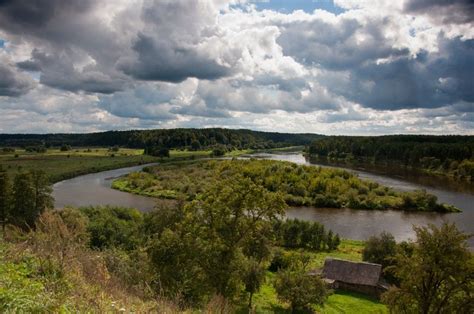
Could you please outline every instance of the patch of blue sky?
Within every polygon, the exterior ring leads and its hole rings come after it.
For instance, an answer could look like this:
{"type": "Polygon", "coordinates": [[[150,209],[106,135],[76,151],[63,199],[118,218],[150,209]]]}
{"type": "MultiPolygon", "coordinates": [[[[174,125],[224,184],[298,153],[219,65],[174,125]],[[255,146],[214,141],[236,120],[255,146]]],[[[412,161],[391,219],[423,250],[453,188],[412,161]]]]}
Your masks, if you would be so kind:
{"type": "Polygon", "coordinates": [[[345,10],[335,5],[333,0],[251,0],[258,10],[263,10],[265,9],[272,10],[284,13],[290,13],[296,10],[302,10],[308,13],[312,13],[315,9],[321,9],[335,14],[339,14],[345,11],[345,10]]]}
{"type": "Polygon", "coordinates": [[[5,46],[5,40],[4,40],[0,38],[0,48],[4,48],[5,46]]]}

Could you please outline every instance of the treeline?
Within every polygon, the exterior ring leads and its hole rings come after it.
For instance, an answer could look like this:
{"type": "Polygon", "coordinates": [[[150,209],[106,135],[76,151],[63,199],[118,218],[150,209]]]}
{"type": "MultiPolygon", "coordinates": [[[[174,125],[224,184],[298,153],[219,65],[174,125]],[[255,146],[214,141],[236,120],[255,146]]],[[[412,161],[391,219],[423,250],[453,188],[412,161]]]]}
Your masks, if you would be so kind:
{"type": "Polygon", "coordinates": [[[310,156],[322,157],[330,159],[351,161],[356,160],[378,163],[389,162],[404,166],[424,169],[430,172],[448,174],[452,176],[466,178],[472,181],[474,177],[474,136],[438,136],[416,135],[394,135],[392,136],[366,137],[336,136],[327,137],[316,140],[309,145],[308,150],[310,156]]]}
{"type": "Polygon", "coordinates": [[[47,208],[52,208],[54,204],[54,200],[51,195],[52,191],[51,185],[49,179],[44,171],[36,170],[25,172],[20,172],[16,174],[12,183],[6,171],[0,166],[0,222],[4,228],[6,224],[13,224],[23,229],[33,227],[38,216],[47,208]]]}
{"type": "Polygon", "coordinates": [[[331,251],[337,249],[340,243],[340,239],[338,234],[333,234],[332,230],[325,230],[324,225],[314,222],[305,221],[296,219],[291,219],[287,220],[279,220],[274,223],[273,228],[277,242],[280,246],[294,249],[295,248],[309,249],[315,251],[331,251]]]}
{"type": "Polygon", "coordinates": [[[237,130],[217,128],[207,129],[167,129],[145,130],[116,131],[82,134],[0,134],[0,146],[9,147],[59,147],[66,145],[78,147],[97,146],[117,146],[133,148],[162,147],[196,150],[206,149],[221,145],[227,148],[238,149],[261,149],[301,145],[307,145],[312,141],[322,136],[321,135],[311,134],[297,134],[270,132],[262,132],[247,130],[237,130]]]}
{"type": "Polygon", "coordinates": [[[112,187],[124,191],[149,196],[161,198],[193,200],[196,195],[214,184],[222,178],[231,178],[237,175],[243,175],[262,185],[268,191],[281,193],[287,205],[292,206],[311,206],[331,208],[344,208],[381,210],[390,209],[412,211],[428,211],[451,212],[459,211],[455,207],[437,202],[437,197],[422,190],[410,192],[400,192],[374,182],[359,179],[355,174],[339,169],[297,165],[293,163],[267,160],[216,160],[181,164],[161,165],[145,168],[144,172],[132,173],[113,182],[112,187]]]}

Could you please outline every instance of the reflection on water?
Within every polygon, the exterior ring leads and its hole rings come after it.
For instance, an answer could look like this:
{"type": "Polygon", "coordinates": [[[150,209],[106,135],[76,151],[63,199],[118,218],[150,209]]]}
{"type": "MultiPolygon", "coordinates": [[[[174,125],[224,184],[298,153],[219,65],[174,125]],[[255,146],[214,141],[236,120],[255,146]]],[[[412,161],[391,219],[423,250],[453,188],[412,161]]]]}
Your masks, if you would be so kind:
{"type": "MultiPolygon", "coordinates": [[[[430,223],[438,225],[444,222],[454,222],[461,230],[474,234],[474,188],[472,184],[445,180],[420,174],[416,175],[408,174],[408,172],[396,174],[393,172],[386,175],[355,169],[348,169],[338,165],[333,167],[342,168],[355,173],[362,179],[371,180],[396,189],[406,191],[420,189],[424,189],[428,192],[437,196],[439,201],[454,205],[462,210],[462,213],[424,213],[420,212],[384,211],[316,208],[310,207],[292,208],[287,211],[287,217],[321,222],[327,227],[347,238],[363,240],[374,234],[378,234],[383,231],[387,231],[393,234],[398,241],[414,238],[413,225],[426,225],[430,223]]],[[[294,162],[298,164],[313,165],[324,167],[329,167],[330,165],[313,160],[309,161],[300,152],[290,154],[257,154],[251,157],[294,162]]],[[[471,238],[469,244],[474,248],[474,238],[471,238]]]]}
{"type": "Polygon", "coordinates": [[[147,165],[130,167],[90,174],[59,182],[53,185],[53,195],[55,199],[55,207],[60,208],[67,206],[73,206],[77,207],[91,205],[110,205],[128,207],[133,207],[144,211],[148,211],[154,208],[156,200],[152,198],[136,195],[115,190],[111,188],[112,181],[116,178],[135,171],[139,171],[147,165]]]}
{"type": "MultiPolygon", "coordinates": [[[[418,176],[409,175],[405,173],[392,173],[385,175],[356,169],[352,171],[361,178],[375,181],[381,184],[401,190],[425,189],[438,197],[439,201],[452,204],[463,210],[463,213],[450,213],[446,214],[434,213],[409,213],[401,211],[382,211],[314,208],[310,207],[292,208],[287,211],[288,217],[321,222],[327,227],[340,234],[342,237],[361,240],[366,239],[370,236],[385,231],[392,233],[398,241],[414,238],[413,225],[441,224],[446,221],[454,222],[461,230],[474,234],[474,194],[472,185],[465,183],[465,187],[461,189],[455,185],[451,185],[446,181],[433,179],[426,181],[426,175],[423,180],[418,176]]],[[[95,205],[106,205],[106,204],[137,208],[143,211],[149,211],[154,207],[155,199],[117,191],[110,188],[113,179],[131,172],[140,170],[145,166],[137,166],[96,173],[78,177],[60,182],[55,184],[53,195],[56,200],[56,207],[62,207],[68,205],[76,206],[95,205]]],[[[299,164],[316,165],[327,168],[328,164],[311,163],[300,153],[256,154],[252,157],[294,162],[299,164]]],[[[470,246],[474,248],[474,239],[470,238],[470,246]]]]}

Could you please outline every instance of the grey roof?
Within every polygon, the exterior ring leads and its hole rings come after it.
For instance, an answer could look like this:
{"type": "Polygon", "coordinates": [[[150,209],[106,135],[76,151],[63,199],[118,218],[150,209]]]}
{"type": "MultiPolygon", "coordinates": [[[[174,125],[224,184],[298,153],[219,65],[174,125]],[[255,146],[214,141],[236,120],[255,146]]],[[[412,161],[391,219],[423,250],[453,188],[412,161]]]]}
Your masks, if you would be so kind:
{"type": "Polygon", "coordinates": [[[332,258],[327,258],[325,261],[322,276],[324,278],[330,279],[347,283],[372,286],[377,286],[380,278],[382,267],[380,264],[376,264],[363,262],[355,262],[332,258]]]}

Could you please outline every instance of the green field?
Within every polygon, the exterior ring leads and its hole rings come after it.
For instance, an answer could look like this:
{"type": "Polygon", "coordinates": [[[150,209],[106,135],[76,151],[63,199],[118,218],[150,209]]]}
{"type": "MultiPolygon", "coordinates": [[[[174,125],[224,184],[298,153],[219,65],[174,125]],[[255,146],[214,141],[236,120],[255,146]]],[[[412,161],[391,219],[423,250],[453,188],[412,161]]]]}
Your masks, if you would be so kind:
{"type": "MultiPolygon", "coordinates": [[[[139,149],[121,148],[117,151],[111,151],[107,148],[91,147],[82,147],[80,148],[74,148],[68,151],[62,151],[58,148],[48,149],[46,153],[37,153],[27,152],[23,149],[15,149],[15,152],[5,153],[0,152],[0,166],[7,170],[10,176],[12,176],[19,171],[26,171],[38,169],[44,170],[50,176],[52,183],[84,174],[143,164],[157,162],[168,162],[192,159],[207,158],[211,156],[212,151],[208,150],[193,151],[181,150],[170,150],[170,158],[159,158],[142,154],[144,149],[139,149]]],[[[225,157],[233,157],[253,152],[250,150],[234,150],[226,153],[225,157]]]]}
{"type": "MultiPolygon", "coordinates": [[[[377,300],[364,295],[345,291],[336,291],[329,296],[324,306],[315,308],[318,313],[326,313],[330,314],[341,313],[387,313],[387,307],[377,300]]],[[[326,257],[332,257],[358,261],[362,261],[362,250],[364,246],[364,242],[360,241],[343,239],[337,250],[332,252],[322,252],[314,253],[305,251],[312,257],[309,268],[314,269],[322,267],[326,257]]],[[[271,286],[275,276],[272,272],[267,272],[266,282],[262,287],[259,293],[255,294],[253,302],[257,313],[288,313],[288,305],[278,300],[275,289],[271,286]]],[[[242,305],[239,309],[238,313],[249,313],[245,305],[247,300],[243,297],[242,305]]]]}
{"type": "Polygon", "coordinates": [[[0,164],[12,177],[17,171],[39,170],[43,170],[49,175],[52,182],[60,181],[69,178],[84,174],[101,171],[153,162],[159,160],[154,157],[143,155],[143,150],[137,149],[128,149],[122,148],[115,152],[111,152],[104,148],[82,148],[63,152],[58,149],[50,149],[45,153],[30,153],[18,149],[14,153],[0,154],[0,164]]]}

